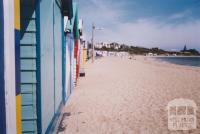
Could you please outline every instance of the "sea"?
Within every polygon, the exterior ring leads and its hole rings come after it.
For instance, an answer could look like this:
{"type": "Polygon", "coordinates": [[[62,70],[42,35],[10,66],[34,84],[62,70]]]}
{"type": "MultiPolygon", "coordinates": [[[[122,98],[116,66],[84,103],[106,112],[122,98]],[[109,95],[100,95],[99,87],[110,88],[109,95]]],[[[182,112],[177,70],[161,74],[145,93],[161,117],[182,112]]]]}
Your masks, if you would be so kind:
{"type": "Polygon", "coordinates": [[[176,56],[178,57],[156,57],[156,59],[167,62],[180,65],[193,66],[200,67],[200,57],[180,57],[176,56]]]}

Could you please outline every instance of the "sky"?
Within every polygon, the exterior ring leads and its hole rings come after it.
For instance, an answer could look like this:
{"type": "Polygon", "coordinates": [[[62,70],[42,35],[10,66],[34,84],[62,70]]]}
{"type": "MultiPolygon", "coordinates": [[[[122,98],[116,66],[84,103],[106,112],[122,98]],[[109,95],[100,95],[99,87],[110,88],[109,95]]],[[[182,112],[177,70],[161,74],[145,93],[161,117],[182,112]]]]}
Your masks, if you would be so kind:
{"type": "Polygon", "coordinates": [[[91,40],[92,27],[92,23],[94,23],[96,27],[103,28],[102,30],[95,30],[95,42],[113,42],[124,43],[128,45],[139,46],[151,48],[153,47],[157,47],[168,50],[182,50],[186,43],[187,48],[194,48],[200,50],[200,0],[75,0],[78,4],[79,10],[79,18],[83,18],[84,30],[85,36],[87,40],[91,40]]]}

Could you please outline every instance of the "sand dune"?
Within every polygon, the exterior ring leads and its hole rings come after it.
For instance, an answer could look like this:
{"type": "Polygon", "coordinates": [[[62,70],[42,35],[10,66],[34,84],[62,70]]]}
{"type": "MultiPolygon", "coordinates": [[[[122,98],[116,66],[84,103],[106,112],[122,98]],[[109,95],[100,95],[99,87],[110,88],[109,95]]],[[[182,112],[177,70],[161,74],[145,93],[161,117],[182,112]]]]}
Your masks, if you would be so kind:
{"type": "Polygon", "coordinates": [[[148,58],[142,57],[136,57],[136,60],[132,60],[124,58],[114,57],[107,57],[96,60],[94,64],[90,63],[87,63],[86,68],[86,78],[80,78],[77,87],[67,103],[64,110],[64,116],[62,126],[63,130],[58,133],[63,134],[137,134],[200,134],[200,68],[182,66],[158,62],[148,58]],[[197,129],[188,131],[172,131],[168,130],[167,113],[166,107],[168,102],[177,98],[184,98],[191,99],[195,101],[199,109],[197,113],[197,129]]]}

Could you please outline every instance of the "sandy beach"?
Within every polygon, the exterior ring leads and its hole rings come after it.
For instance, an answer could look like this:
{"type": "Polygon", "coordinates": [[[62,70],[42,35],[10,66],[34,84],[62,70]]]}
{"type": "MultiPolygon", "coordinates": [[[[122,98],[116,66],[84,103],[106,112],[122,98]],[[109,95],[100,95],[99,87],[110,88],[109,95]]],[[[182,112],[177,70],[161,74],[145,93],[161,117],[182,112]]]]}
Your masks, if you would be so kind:
{"type": "Polygon", "coordinates": [[[190,67],[171,64],[163,62],[159,62],[145,57],[135,57],[135,60],[126,58],[114,57],[104,57],[96,60],[94,64],[88,62],[85,67],[86,77],[79,78],[78,84],[68,101],[64,109],[63,120],[60,127],[59,134],[200,134],[200,68],[196,67],[190,67]],[[166,109],[168,102],[177,98],[187,98],[195,101],[198,107],[197,116],[197,129],[186,131],[172,131],[168,130],[167,113],[166,109]]]}

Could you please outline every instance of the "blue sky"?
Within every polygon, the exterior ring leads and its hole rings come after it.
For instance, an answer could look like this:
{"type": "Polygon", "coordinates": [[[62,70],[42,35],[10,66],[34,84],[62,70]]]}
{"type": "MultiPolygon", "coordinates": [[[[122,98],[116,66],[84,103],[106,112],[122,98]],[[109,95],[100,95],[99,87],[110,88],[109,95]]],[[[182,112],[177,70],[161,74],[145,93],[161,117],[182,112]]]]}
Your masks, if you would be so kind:
{"type": "Polygon", "coordinates": [[[78,4],[79,8],[79,17],[83,19],[85,35],[87,40],[91,40],[91,28],[93,21],[96,26],[104,28],[103,30],[99,31],[95,31],[95,42],[114,42],[125,43],[129,45],[149,47],[158,47],[170,50],[175,49],[180,51],[186,43],[188,48],[196,48],[200,51],[200,0],[76,0],[78,4]]]}

